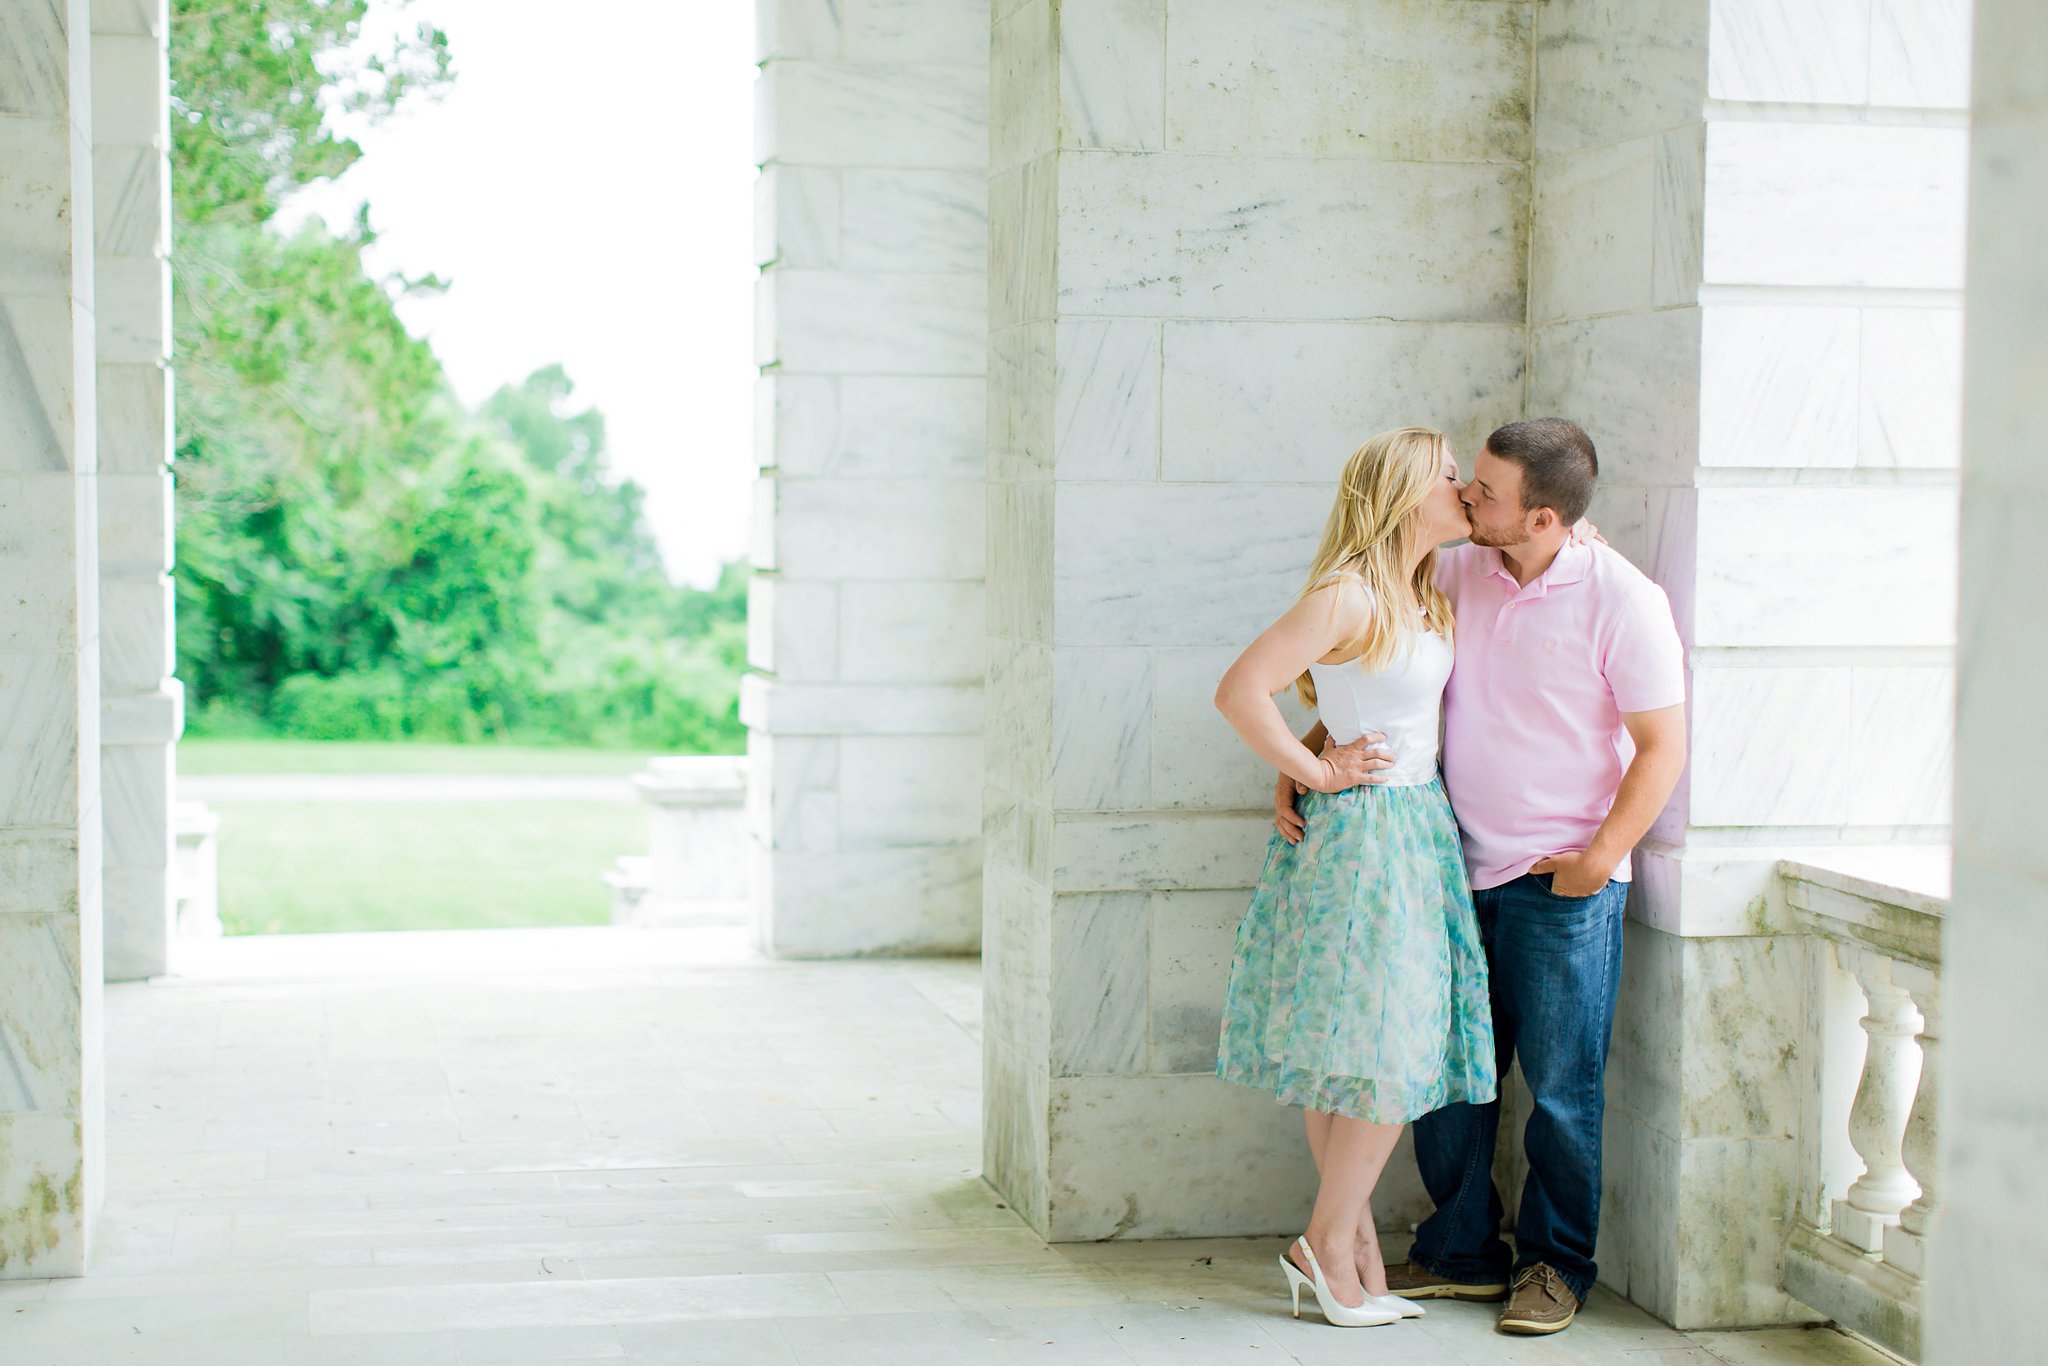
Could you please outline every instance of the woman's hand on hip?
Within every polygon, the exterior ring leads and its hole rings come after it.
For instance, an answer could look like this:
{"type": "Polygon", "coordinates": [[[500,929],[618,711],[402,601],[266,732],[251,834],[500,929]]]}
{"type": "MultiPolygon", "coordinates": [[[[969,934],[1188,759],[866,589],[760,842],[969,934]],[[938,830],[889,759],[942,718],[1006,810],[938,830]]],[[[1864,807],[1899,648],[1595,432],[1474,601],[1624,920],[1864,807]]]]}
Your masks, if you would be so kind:
{"type": "Polygon", "coordinates": [[[1325,781],[1317,789],[1333,793],[1360,786],[1380,784],[1386,781],[1377,771],[1395,765],[1396,757],[1384,744],[1385,734],[1369,731],[1347,745],[1326,744],[1321,754],[1325,781]]]}

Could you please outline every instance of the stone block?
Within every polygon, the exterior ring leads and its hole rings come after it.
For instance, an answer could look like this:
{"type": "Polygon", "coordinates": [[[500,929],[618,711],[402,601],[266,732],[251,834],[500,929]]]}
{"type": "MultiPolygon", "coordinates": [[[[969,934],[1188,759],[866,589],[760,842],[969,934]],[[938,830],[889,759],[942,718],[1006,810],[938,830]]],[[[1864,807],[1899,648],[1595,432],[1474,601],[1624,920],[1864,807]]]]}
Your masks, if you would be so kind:
{"type": "MultiPolygon", "coordinates": [[[[1531,7],[1525,4],[1416,6],[1403,0],[1365,0],[1306,8],[1277,0],[1175,7],[1166,32],[1166,143],[1176,151],[1294,156],[1339,156],[1411,161],[1527,161],[1530,132],[1531,7]]],[[[1140,51],[1130,58],[1141,72],[1160,69],[1140,51]]],[[[1068,17],[1062,22],[1063,58],[1076,23],[1068,17]]]]}
{"type": "Polygon", "coordinates": [[[1159,325],[1145,319],[1077,319],[1058,322],[1055,340],[1058,370],[1054,402],[1055,468],[1058,479],[1147,480],[1159,474],[1161,442],[1161,361],[1159,325]]]}
{"type": "Polygon", "coordinates": [[[80,902],[79,868],[80,842],[76,831],[47,827],[37,830],[0,832],[0,917],[41,914],[76,915],[80,902]]]}
{"type": "Polygon", "coordinates": [[[97,299],[97,352],[102,361],[124,364],[151,364],[160,362],[168,355],[170,336],[170,281],[168,260],[155,257],[100,257],[95,264],[97,299]]]}
{"type": "Polygon", "coordinates": [[[780,736],[757,730],[750,732],[748,758],[753,779],[747,787],[747,821],[754,840],[768,848],[814,852],[838,847],[838,802],[839,740],[834,737],[780,736]]]}
{"type": "Polygon", "coordinates": [[[1155,892],[1149,898],[1151,925],[1149,976],[1150,1000],[1150,1072],[1213,1074],[1220,1036],[1222,1008],[1239,925],[1248,907],[1249,894],[1241,890],[1196,892],[1155,892]]]}
{"type": "Polygon", "coordinates": [[[1050,1064],[1054,1078],[1142,1073],[1147,1065],[1149,926],[1148,898],[1140,893],[1054,896],[1051,909],[1050,1064]]]}
{"type": "Polygon", "coordinates": [[[104,875],[104,975],[107,982],[138,981],[170,972],[171,945],[176,935],[171,869],[108,868],[104,875]]]}
{"type": "Polygon", "coordinates": [[[161,365],[100,365],[97,369],[96,392],[99,469],[102,476],[162,473],[171,456],[170,375],[161,365]]]}
{"type": "Polygon", "coordinates": [[[986,436],[987,476],[994,480],[1034,480],[1048,477],[1054,459],[1055,407],[1058,386],[1055,349],[1056,325],[1048,320],[998,328],[990,333],[986,436]]]}
{"type": "Polygon", "coordinates": [[[991,483],[987,485],[987,628],[990,636],[1050,644],[1053,618],[1054,582],[1052,573],[1054,492],[1052,484],[991,483]]]}
{"type": "Polygon", "coordinates": [[[1044,646],[992,637],[988,642],[989,664],[984,695],[988,718],[985,759],[988,782],[1012,794],[1050,805],[1053,769],[1054,701],[1052,651],[1044,646]]]}
{"type": "Polygon", "coordinates": [[[1272,827],[1269,812],[1253,814],[1063,814],[1056,820],[1053,835],[1053,887],[1060,892],[1131,890],[1166,891],[1248,888],[1256,881],[1272,827]]]}
{"type": "Polygon", "coordinates": [[[839,664],[841,676],[850,682],[979,683],[985,675],[986,650],[981,584],[972,582],[903,582],[885,583],[847,582],[839,590],[839,664]]]}
{"type": "Polygon", "coordinates": [[[0,654],[0,771],[12,776],[0,789],[0,828],[70,825],[77,822],[89,805],[80,778],[81,750],[91,746],[81,734],[81,708],[89,686],[77,654],[8,654],[0,654]]]}
{"type": "MultiPolygon", "coordinates": [[[[0,121],[0,163],[9,167],[7,193],[0,197],[0,237],[10,245],[0,262],[0,295],[9,296],[9,314],[22,302],[16,296],[31,295],[63,300],[70,294],[73,241],[68,227],[71,211],[70,140],[66,126],[51,119],[10,117],[0,121]]],[[[21,338],[48,341],[27,318],[14,324],[21,338]]],[[[13,99],[4,99],[12,113],[13,99]]],[[[10,377],[10,389],[19,378],[10,377]]]]}
{"type": "Polygon", "coordinates": [[[969,481],[873,480],[814,480],[785,478],[777,481],[774,516],[778,566],[787,580],[970,579],[981,576],[985,555],[984,519],[986,495],[980,485],[969,481]]]}
{"type": "MultiPolygon", "coordinates": [[[[1700,374],[1701,316],[1697,309],[1675,309],[1548,324],[1529,329],[1528,413],[1565,416],[1582,423],[1596,444],[1603,492],[1612,485],[1688,485],[1699,462],[1698,438],[1703,409],[1698,385],[1673,379],[1700,374]]],[[[1469,474],[1473,455],[1461,451],[1462,463],[1469,474]]],[[[1599,524],[1613,541],[1604,519],[1599,524]]]]}
{"type": "MultiPolygon", "coordinates": [[[[91,468],[90,421],[81,421],[71,402],[76,365],[73,304],[66,284],[53,287],[52,293],[30,295],[25,288],[0,282],[0,291],[10,296],[0,315],[0,345],[15,359],[0,377],[0,448],[12,452],[11,469],[44,474],[91,468]]],[[[44,246],[39,238],[0,222],[10,242],[19,243],[22,256],[31,257],[44,246]]],[[[30,261],[25,265],[0,266],[0,273],[13,268],[31,276],[43,268],[30,261]]],[[[0,119],[0,128],[23,121],[0,119]]],[[[0,145],[0,161],[12,154],[0,145]]]]}
{"type": "Polygon", "coordinates": [[[1176,318],[1219,317],[1308,320],[1389,317],[1425,321],[1517,323],[1522,317],[1523,238],[1515,227],[1528,185],[1519,165],[1241,157],[1198,157],[1165,153],[1143,157],[1083,154],[1061,158],[1058,177],[1059,307],[1066,313],[1176,318]]]}
{"type": "Polygon", "coordinates": [[[839,446],[839,380],[829,376],[801,375],[770,371],[757,378],[755,389],[755,437],[758,465],[789,475],[832,474],[839,446]]]}
{"type": "Polygon", "coordinates": [[[749,663],[789,682],[828,682],[839,678],[839,588],[836,583],[793,581],[759,574],[750,580],[748,599],[749,663]]]}
{"type": "Polygon", "coordinates": [[[1023,871],[997,862],[987,864],[984,890],[983,974],[986,985],[983,1025],[985,1039],[1005,1050],[1021,1050],[1037,1069],[1047,1069],[1051,1045],[1051,919],[1053,898],[1050,890],[1023,871]]]}
{"type": "Polygon", "coordinates": [[[1844,825],[1848,818],[1851,711],[1850,671],[1843,668],[1711,667],[1696,663],[1692,673],[1689,817],[1694,826],[1844,825]]]}
{"type": "Polygon", "coordinates": [[[1851,731],[1848,747],[1848,821],[1856,825],[1946,825],[1950,822],[1954,787],[1955,669],[1946,665],[1919,666],[1861,666],[1851,669],[1851,731]]]}
{"type": "MultiPolygon", "coordinates": [[[[9,1161],[0,1168],[0,1209],[33,1211],[27,1218],[0,1226],[0,1255],[5,1257],[10,1278],[83,1277],[87,1262],[86,1158],[80,1140],[80,1118],[73,1112],[0,1113],[0,1149],[9,1153],[9,1161]]],[[[98,1121],[92,1128],[97,1139],[98,1121]]]]}
{"type": "Polygon", "coordinates": [[[1646,309],[1653,302],[1654,223],[1658,138],[1638,138],[1601,147],[1539,159],[1534,166],[1532,243],[1530,248],[1529,317],[1537,322],[1646,309]]]}
{"type": "Polygon", "coordinates": [[[93,150],[95,249],[99,254],[150,258],[168,252],[169,208],[169,168],[162,146],[129,146],[99,145],[93,150]]]}
{"type": "MultiPolygon", "coordinates": [[[[38,1111],[64,1114],[68,1125],[76,1120],[83,1076],[80,964],[80,919],[77,914],[45,910],[0,916],[0,961],[9,964],[9,989],[0,998],[0,1036],[8,1040],[11,1065],[0,1079],[0,1123],[9,1112],[38,1111]]],[[[28,1156],[16,1150],[6,1165],[10,1171],[28,1156]]],[[[46,852],[62,859],[62,849],[52,846],[46,852]]]]}
{"type": "Polygon", "coordinates": [[[1047,1181],[1049,1078],[1042,1051],[1028,1056],[1024,1050],[1004,1046],[994,1031],[986,1032],[984,1050],[982,1146],[984,1177],[1041,1237],[1047,1229],[1047,1181]]]}
{"type": "Polygon", "coordinates": [[[1700,311],[1700,463],[1707,466],[1844,468],[1857,464],[1860,363],[1859,316],[1857,309],[1820,307],[1714,306],[1700,311]]]}
{"type": "Polygon", "coordinates": [[[170,476],[160,468],[156,473],[116,474],[102,472],[97,481],[99,562],[101,574],[108,578],[148,577],[152,579],[169,571],[172,563],[172,486],[170,476]]]}
{"type": "Polygon", "coordinates": [[[843,54],[848,60],[914,63],[986,64],[988,52],[990,17],[987,0],[844,0],[843,54]]]}
{"type": "Polygon", "coordinates": [[[1055,809],[1129,809],[1150,806],[1151,784],[1152,656],[1146,649],[1061,649],[1054,652],[1052,722],[1052,796],[1055,809]]]}
{"type": "Polygon", "coordinates": [[[768,949],[778,956],[797,958],[978,952],[980,936],[980,857],[977,843],[955,845],[851,850],[775,859],[768,949]]]}
{"type": "Polygon", "coordinates": [[[980,689],[963,686],[809,684],[777,681],[756,673],[742,678],[740,704],[743,724],[782,735],[978,735],[982,721],[980,689]]]}
{"type": "Polygon", "coordinates": [[[840,173],[843,190],[841,217],[842,264],[852,270],[890,270],[910,266],[923,271],[979,274],[986,269],[988,176],[984,170],[919,170],[855,168],[840,173]]]}
{"type": "Polygon", "coordinates": [[[789,270],[778,268],[761,277],[768,315],[761,329],[767,350],[756,359],[793,372],[832,373],[981,375],[986,363],[987,302],[982,277],[977,274],[789,270]]]}
{"type": "Polygon", "coordinates": [[[90,0],[91,29],[94,34],[164,34],[168,25],[168,0],[90,0]]]}
{"type": "MultiPolygon", "coordinates": [[[[1217,685],[1243,645],[1194,648],[1161,648],[1153,651],[1150,752],[1153,806],[1160,808],[1252,812],[1269,811],[1276,774],[1233,730],[1213,704],[1217,685]]],[[[1299,737],[1314,724],[1315,714],[1289,689],[1275,698],[1290,729],[1299,737]]]]}
{"type": "Polygon", "coordinates": [[[1061,645],[1245,645],[1293,602],[1329,507],[1329,485],[1063,484],[1054,493],[1053,602],[1061,645]]]}
{"type": "Polygon", "coordinates": [[[1971,5],[1968,0],[1872,0],[1869,97],[1872,105],[1964,109],[1970,105],[1971,5]]]}
{"type": "Polygon", "coordinates": [[[101,625],[99,648],[102,687],[113,693],[153,690],[174,671],[174,587],[168,575],[159,574],[145,578],[102,578],[99,595],[101,625]]]}
{"type": "Polygon", "coordinates": [[[1636,566],[1643,568],[1651,564],[1648,549],[1648,492],[1642,487],[1610,482],[1603,479],[1595,494],[1588,516],[1611,546],[1636,566]]]}
{"type": "Polygon", "coordinates": [[[1723,122],[1711,125],[1707,134],[1704,279],[1715,284],[1832,286],[1955,289],[1962,285],[1967,142],[1964,129],[1723,122]]]}
{"type": "Polygon", "coordinates": [[[984,470],[986,386],[980,378],[916,377],[849,375],[839,380],[839,440],[823,472],[858,478],[980,479],[984,470]]]}
{"type": "MultiPolygon", "coordinates": [[[[1166,71],[1179,68],[1174,56],[1167,53],[1167,0],[1102,0],[1091,4],[1062,6],[1058,13],[1060,146],[1075,149],[1149,151],[1165,146],[1166,71]]],[[[1186,7],[1181,22],[1196,22],[1214,10],[1209,7],[1186,7]]]]}
{"type": "MultiPolygon", "coordinates": [[[[1959,868],[1966,858],[1993,867],[2041,869],[2038,801],[2028,765],[2010,762],[2010,756],[2048,753],[2048,711],[2039,706],[2040,680],[2048,663],[2048,611],[2042,602],[2014,588],[2026,582],[2030,525],[2048,513],[2048,496],[2027,497],[2005,489],[1968,490],[1961,552],[1963,591],[1960,619],[1965,630],[1958,649],[1962,682],[1958,696],[1958,772],[1955,838],[1959,868]]],[[[1973,435],[1965,479],[1973,481],[1984,438],[1973,435]]]]}
{"type": "Polygon", "coordinates": [[[1747,102],[1845,105],[1866,103],[1870,98],[1871,0],[1815,0],[1793,7],[1770,0],[1716,0],[1710,5],[1708,91],[1710,98],[1747,102]]]}
{"type": "Polygon", "coordinates": [[[1955,638],[1956,567],[1948,531],[1956,522],[1955,493],[1944,487],[1911,486],[1898,488],[1714,488],[1697,490],[1696,600],[1693,645],[1902,646],[1951,644],[1955,638]]]}
{"type": "Polygon", "coordinates": [[[1655,152],[1652,221],[1652,303],[1659,308],[1693,305],[1698,299],[1703,272],[1705,126],[1692,124],[1658,134],[1655,152]]]}
{"type": "Polygon", "coordinates": [[[1638,138],[1697,121],[1705,94],[1708,64],[1708,6],[1693,0],[1642,0],[1621,5],[1608,0],[1550,0],[1536,6],[1535,153],[1540,158],[1638,138]]]}
{"type": "Polygon", "coordinates": [[[170,867],[172,852],[170,808],[173,782],[173,751],[168,743],[138,746],[103,746],[100,753],[104,853],[110,868],[161,870],[170,867]]]}
{"type": "Polygon", "coordinates": [[[755,225],[755,263],[763,267],[773,264],[792,269],[829,269],[841,266],[841,171],[771,164],[763,167],[754,187],[755,225]]]}
{"type": "Polygon", "coordinates": [[[781,60],[766,65],[758,82],[757,161],[806,166],[874,166],[980,168],[987,166],[989,71],[981,63],[921,64],[781,60]]]}
{"type": "Polygon", "coordinates": [[[1857,447],[1858,464],[1869,468],[1952,469],[1960,465],[1962,393],[1962,315],[1960,309],[1864,309],[1860,311],[1861,374],[1857,447]]]}
{"type": "Polygon", "coordinates": [[[157,37],[147,34],[126,34],[95,31],[91,40],[92,132],[96,147],[110,145],[152,145],[161,148],[167,144],[169,100],[165,50],[157,37]]]}
{"type": "Polygon", "coordinates": [[[983,786],[981,740],[979,735],[931,735],[885,736],[847,735],[840,740],[839,817],[840,847],[847,850],[882,849],[971,842],[978,836],[982,819],[978,799],[983,786]]]}
{"type": "Polygon", "coordinates": [[[994,16],[990,36],[989,169],[1000,174],[1053,152],[1058,146],[1060,107],[1055,8],[1048,0],[1029,0],[994,16]]]}
{"type": "Polygon", "coordinates": [[[1058,203],[1059,179],[1057,159],[1049,155],[993,174],[989,186],[988,325],[995,330],[1053,318],[1057,300],[1060,215],[1058,203]]]}
{"type": "Polygon", "coordinates": [[[1396,427],[1418,423],[1443,429],[1467,467],[1487,433],[1520,411],[1525,357],[1521,327],[1455,326],[1348,320],[1340,322],[1173,322],[1165,327],[1162,477],[1171,480],[1317,483],[1332,491],[1344,461],[1368,437],[1396,427]]]}
{"type": "Polygon", "coordinates": [[[79,507],[80,496],[90,497],[91,490],[69,473],[40,472],[29,474],[0,474],[0,574],[12,599],[11,610],[0,621],[0,652],[51,653],[76,649],[84,633],[77,600],[78,578],[75,567],[81,520],[92,517],[90,505],[79,507]]]}
{"type": "Polygon", "coordinates": [[[790,60],[832,61],[840,56],[841,26],[841,5],[835,0],[759,0],[755,7],[757,61],[790,60]]]}

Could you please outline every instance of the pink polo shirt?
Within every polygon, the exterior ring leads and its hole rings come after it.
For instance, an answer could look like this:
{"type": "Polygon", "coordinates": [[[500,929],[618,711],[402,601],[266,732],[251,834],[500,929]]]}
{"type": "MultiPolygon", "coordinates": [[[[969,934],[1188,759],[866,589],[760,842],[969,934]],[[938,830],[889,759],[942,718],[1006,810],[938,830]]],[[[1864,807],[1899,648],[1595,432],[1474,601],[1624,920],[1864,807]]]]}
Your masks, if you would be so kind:
{"type": "MultiPolygon", "coordinates": [[[[1684,656],[1663,589],[1608,546],[1567,544],[1543,575],[1519,588],[1495,549],[1467,545],[1440,551],[1436,578],[1456,608],[1456,663],[1446,690],[1443,762],[1446,786],[1460,827],[1472,886],[1478,890],[1504,885],[1546,856],[1586,848],[1611,807],[1621,778],[1634,750],[1620,715],[1677,705],[1685,699],[1684,656]]],[[[1631,863],[1626,857],[1611,876],[1628,881],[1631,863]]]]}

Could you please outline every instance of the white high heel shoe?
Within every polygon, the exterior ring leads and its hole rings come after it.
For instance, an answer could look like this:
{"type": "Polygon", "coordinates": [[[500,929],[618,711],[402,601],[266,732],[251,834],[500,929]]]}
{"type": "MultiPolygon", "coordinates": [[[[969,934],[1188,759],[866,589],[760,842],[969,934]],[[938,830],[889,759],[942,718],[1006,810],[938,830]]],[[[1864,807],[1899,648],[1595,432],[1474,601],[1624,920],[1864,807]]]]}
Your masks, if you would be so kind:
{"type": "Polygon", "coordinates": [[[1403,1318],[1422,1318],[1426,1311],[1420,1304],[1394,1294],[1380,1295],[1368,1294],[1366,1298],[1367,1306],[1376,1306],[1384,1311],[1394,1313],[1403,1318]]]}
{"type": "Polygon", "coordinates": [[[1370,1295],[1360,1307],[1347,1306],[1338,1301],[1328,1287],[1312,1248],[1305,1236],[1297,1240],[1314,1275],[1305,1275],[1283,1252],[1278,1258],[1287,1276],[1292,1294],[1294,1317],[1300,1317],[1299,1294],[1305,1286],[1312,1289],[1317,1303],[1327,1322],[1334,1326],[1379,1326],[1399,1321],[1404,1315],[1381,1305],[1370,1295]]]}

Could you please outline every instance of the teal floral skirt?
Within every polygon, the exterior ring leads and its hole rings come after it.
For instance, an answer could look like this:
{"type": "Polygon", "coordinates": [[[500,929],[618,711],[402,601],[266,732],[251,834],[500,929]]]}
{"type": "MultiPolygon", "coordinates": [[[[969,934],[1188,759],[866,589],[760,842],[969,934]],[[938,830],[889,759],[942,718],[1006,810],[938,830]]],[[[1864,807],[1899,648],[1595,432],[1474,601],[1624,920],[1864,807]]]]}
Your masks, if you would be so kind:
{"type": "Polygon", "coordinates": [[[1261,879],[1239,928],[1222,1017],[1217,1076],[1273,1093],[1280,1102],[1380,1123],[1403,1123],[1455,1102],[1488,1102],[1496,1097],[1495,1057],[1487,972],[1456,825],[1440,780],[1413,786],[1374,785],[1300,799],[1307,831],[1298,845],[1273,835],[1261,879]]]}

